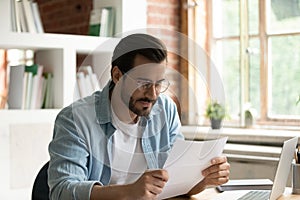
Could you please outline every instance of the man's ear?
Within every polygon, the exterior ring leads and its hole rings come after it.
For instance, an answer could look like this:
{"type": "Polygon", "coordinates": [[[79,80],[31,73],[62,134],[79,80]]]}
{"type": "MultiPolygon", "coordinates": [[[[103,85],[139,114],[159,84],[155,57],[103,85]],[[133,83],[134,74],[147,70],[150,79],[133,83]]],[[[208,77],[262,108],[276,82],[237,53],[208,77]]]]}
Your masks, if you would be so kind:
{"type": "Polygon", "coordinates": [[[116,66],[114,66],[112,70],[112,80],[115,84],[119,81],[123,74],[122,73],[118,67],[116,66]]]}

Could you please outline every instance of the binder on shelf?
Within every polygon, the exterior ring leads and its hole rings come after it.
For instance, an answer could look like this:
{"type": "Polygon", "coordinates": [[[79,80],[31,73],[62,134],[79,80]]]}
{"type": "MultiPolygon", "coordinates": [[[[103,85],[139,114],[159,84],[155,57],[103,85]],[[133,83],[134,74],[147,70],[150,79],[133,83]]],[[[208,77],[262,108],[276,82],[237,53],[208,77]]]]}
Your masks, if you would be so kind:
{"type": "Polygon", "coordinates": [[[25,65],[20,65],[16,66],[10,66],[8,93],[8,105],[9,109],[21,109],[22,107],[22,102],[23,96],[22,98],[23,92],[23,78],[25,69],[25,65]]]}

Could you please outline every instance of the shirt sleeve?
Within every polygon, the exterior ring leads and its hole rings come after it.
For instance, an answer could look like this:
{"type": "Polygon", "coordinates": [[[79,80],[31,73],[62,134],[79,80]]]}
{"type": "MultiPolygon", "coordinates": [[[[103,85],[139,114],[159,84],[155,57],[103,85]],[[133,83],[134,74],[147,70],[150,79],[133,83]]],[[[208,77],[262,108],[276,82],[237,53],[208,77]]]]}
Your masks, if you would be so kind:
{"type": "Polygon", "coordinates": [[[83,138],[80,138],[73,119],[71,108],[68,109],[64,109],[57,117],[55,122],[53,139],[49,145],[49,149],[50,159],[48,171],[48,183],[50,191],[49,195],[50,199],[65,199],[63,200],[72,199],[78,200],[85,199],[89,199],[93,185],[98,184],[103,185],[97,181],[88,181],[88,170],[87,166],[89,154],[87,146],[83,138]]]}

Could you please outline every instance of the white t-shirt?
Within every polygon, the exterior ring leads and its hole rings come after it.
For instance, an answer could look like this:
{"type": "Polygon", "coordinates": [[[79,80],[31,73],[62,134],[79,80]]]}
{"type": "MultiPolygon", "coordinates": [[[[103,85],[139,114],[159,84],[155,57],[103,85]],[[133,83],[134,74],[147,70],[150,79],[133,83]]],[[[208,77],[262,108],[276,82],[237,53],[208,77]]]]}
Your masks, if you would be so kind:
{"type": "Polygon", "coordinates": [[[142,134],[138,130],[138,122],[135,124],[128,124],[121,121],[119,119],[114,112],[112,107],[112,123],[117,129],[113,135],[113,147],[112,152],[111,167],[112,171],[110,182],[109,184],[127,184],[136,181],[147,168],[147,164],[142,149],[141,144],[141,140],[142,134]]]}

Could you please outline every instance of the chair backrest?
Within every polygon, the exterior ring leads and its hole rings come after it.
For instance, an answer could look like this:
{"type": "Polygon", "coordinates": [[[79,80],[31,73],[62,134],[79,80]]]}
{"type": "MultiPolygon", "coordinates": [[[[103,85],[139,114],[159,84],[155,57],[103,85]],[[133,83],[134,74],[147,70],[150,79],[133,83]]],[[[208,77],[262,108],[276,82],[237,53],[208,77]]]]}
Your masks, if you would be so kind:
{"type": "Polygon", "coordinates": [[[34,182],[32,192],[32,200],[49,200],[49,188],[47,180],[48,180],[48,174],[47,172],[49,164],[49,160],[40,170],[34,182]]]}

